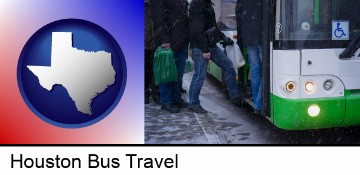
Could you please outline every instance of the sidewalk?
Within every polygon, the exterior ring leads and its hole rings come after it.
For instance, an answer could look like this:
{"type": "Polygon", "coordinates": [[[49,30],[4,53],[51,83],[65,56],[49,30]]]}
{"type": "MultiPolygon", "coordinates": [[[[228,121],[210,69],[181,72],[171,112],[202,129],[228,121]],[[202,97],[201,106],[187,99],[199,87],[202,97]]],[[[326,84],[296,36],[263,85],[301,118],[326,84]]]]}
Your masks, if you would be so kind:
{"type": "MultiPolygon", "coordinates": [[[[187,109],[181,109],[181,113],[174,114],[161,110],[159,105],[152,103],[145,105],[145,144],[202,144],[255,143],[267,143],[268,141],[262,139],[264,135],[263,127],[260,127],[265,120],[260,120],[260,123],[256,123],[259,118],[257,118],[250,112],[245,109],[242,109],[235,106],[228,100],[227,93],[220,89],[220,86],[213,81],[207,78],[201,90],[200,99],[203,108],[210,112],[206,114],[197,114],[192,112],[187,109]]],[[[188,100],[188,89],[190,85],[193,74],[193,71],[184,75],[184,87],[187,91],[187,93],[183,94],[183,99],[188,100]]]]}

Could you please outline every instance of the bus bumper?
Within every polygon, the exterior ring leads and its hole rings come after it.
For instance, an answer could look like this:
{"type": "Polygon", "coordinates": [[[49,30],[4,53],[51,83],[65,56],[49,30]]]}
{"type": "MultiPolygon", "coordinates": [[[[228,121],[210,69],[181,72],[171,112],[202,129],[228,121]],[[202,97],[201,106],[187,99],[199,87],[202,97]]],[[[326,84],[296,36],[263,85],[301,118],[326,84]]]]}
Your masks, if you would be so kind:
{"type": "MultiPolygon", "coordinates": [[[[271,96],[272,106],[271,105],[272,122],[278,127],[283,129],[292,130],[298,130],[315,129],[335,127],[342,126],[345,120],[346,106],[346,97],[328,98],[306,99],[285,99],[272,94],[271,96]],[[315,116],[309,116],[309,107],[313,105],[318,106],[320,110],[319,114],[315,116]]],[[[360,109],[360,106],[357,107],[360,109]]]]}

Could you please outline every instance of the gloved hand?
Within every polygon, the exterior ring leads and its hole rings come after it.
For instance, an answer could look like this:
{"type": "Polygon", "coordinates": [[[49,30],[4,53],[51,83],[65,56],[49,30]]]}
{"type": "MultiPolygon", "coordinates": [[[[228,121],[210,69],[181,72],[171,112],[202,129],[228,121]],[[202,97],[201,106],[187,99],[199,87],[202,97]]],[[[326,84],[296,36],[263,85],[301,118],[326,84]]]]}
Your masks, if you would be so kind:
{"type": "Polygon", "coordinates": [[[224,48],[229,45],[233,45],[234,43],[235,42],[231,39],[227,37],[224,37],[222,42],[220,42],[223,46],[224,48]]]}

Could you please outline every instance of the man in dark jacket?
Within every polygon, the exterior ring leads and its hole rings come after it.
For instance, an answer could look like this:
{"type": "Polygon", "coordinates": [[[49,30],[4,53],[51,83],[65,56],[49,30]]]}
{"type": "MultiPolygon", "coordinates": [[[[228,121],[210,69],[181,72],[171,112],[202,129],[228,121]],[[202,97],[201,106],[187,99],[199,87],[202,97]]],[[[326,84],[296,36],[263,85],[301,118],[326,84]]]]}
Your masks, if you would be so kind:
{"type": "Polygon", "coordinates": [[[153,100],[153,101],[159,104],[160,103],[159,90],[158,86],[155,85],[154,80],[153,65],[153,61],[154,49],[155,45],[153,37],[154,35],[152,17],[151,18],[150,2],[149,0],[145,0],[145,15],[144,13],[145,21],[145,104],[147,104],[151,101],[149,99],[151,95],[153,100]]]}
{"type": "Polygon", "coordinates": [[[238,42],[240,46],[242,45],[247,48],[248,54],[249,64],[250,62],[251,82],[252,94],[255,106],[254,107],[254,113],[260,114],[262,102],[262,33],[263,5],[262,0],[237,0],[236,11],[236,17],[238,32],[238,42]]]}
{"type": "Polygon", "coordinates": [[[232,45],[233,41],[229,38],[225,37],[225,35],[216,28],[215,14],[211,0],[192,0],[190,7],[190,44],[194,61],[195,72],[190,86],[189,97],[190,100],[189,109],[194,112],[199,113],[204,113],[208,112],[200,105],[199,95],[206,76],[209,59],[221,68],[222,72],[224,75],[224,79],[231,101],[236,104],[239,104],[244,95],[240,94],[240,90],[236,84],[236,74],[231,61],[220,48],[216,46],[217,38],[221,38],[224,42],[225,45],[232,45]],[[218,31],[216,32],[208,32],[210,31],[218,31]],[[215,42],[210,42],[215,40],[215,42]],[[219,36],[221,37],[214,37],[219,36]]]}
{"type": "Polygon", "coordinates": [[[189,34],[188,0],[151,0],[151,6],[154,28],[154,36],[156,48],[160,46],[166,48],[171,48],[174,53],[174,57],[178,72],[178,81],[176,82],[164,83],[159,85],[160,91],[161,109],[174,113],[179,112],[181,107],[187,107],[188,105],[181,97],[180,88],[178,87],[182,86],[181,81],[183,77],[184,69],[186,60],[188,56],[189,34]]]}

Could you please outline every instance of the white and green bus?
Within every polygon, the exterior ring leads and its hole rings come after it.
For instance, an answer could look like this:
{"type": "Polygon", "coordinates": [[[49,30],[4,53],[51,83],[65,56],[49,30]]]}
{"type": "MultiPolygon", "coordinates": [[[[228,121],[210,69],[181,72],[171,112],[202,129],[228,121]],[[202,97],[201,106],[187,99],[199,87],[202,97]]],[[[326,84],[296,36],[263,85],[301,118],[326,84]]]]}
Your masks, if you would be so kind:
{"type": "MultiPolygon", "coordinates": [[[[262,113],[277,127],[289,130],[299,130],[351,126],[360,125],[360,6],[360,0],[264,0],[263,12],[264,16],[263,33],[263,106],[262,113]]],[[[218,0],[222,3],[231,3],[236,4],[236,0],[218,0]]],[[[247,76],[242,76],[238,82],[247,81],[247,76]]],[[[248,69],[239,69],[239,74],[248,69]]],[[[209,73],[213,74],[210,67],[209,73]]]]}

